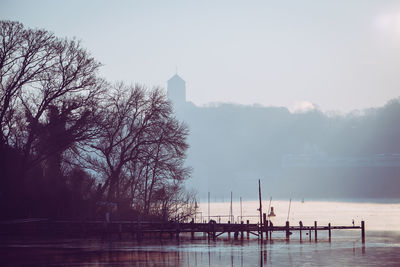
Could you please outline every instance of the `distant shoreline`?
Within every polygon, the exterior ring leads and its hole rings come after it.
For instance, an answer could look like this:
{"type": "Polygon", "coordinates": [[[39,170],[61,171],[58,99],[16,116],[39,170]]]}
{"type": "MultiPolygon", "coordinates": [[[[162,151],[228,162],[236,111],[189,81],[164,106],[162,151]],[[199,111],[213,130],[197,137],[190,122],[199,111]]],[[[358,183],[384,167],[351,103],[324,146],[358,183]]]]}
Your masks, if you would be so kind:
{"type": "MultiPolygon", "coordinates": [[[[384,204],[400,204],[400,198],[304,198],[304,202],[331,202],[354,203],[363,203],[384,204]]],[[[210,203],[228,203],[231,201],[227,199],[223,200],[217,199],[217,201],[213,201],[213,198],[211,198],[210,203]]],[[[272,199],[272,201],[285,201],[289,202],[290,198],[277,197],[272,199]]],[[[242,198],[242,202],[253,201],[259,201],[255,198],[247,199],[249,198],[242,198]]],[[[303,198],[291,198],[292,202],[301,202],[303,198]]],[[[201,198],[199,203],[207,203],[209,200],[201,198]]],[[[264,201],[262,202],[269,201],[269,197],[262,200],[264,201]]],[[[232,202],[241,202],[235,198],[232,202]]]]}

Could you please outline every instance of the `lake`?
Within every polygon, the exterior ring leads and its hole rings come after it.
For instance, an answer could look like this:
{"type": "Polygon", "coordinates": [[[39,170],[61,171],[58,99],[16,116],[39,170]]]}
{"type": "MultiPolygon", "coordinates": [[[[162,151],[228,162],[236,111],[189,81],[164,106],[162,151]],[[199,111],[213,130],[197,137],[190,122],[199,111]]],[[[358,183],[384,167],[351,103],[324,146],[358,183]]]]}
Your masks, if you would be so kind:
{"type": "MultiPolygon", "coordinates": [[[[356,202],[332,201],[303,201],[292,201],[289,209],[289,201],[271,201],[277,216],[273,220],[275,226],[285,222],[289,213],[290,225],[296,225],[300,219],[306,225],[312,225],[315,219],[319,225],[325,225],[329,222],[333,225],[351,225],[354,218],[356,225],[363,219],[366,223],[366,243],[362,245],[360,230],[332,230],[332,242],[328,241],[327,233],[318,231],[318,242],[304,238],[301,243],[297,232],[291,236],[290,241],[286,241],[283,233],[273,233],[273,239],[261,242],[255,237],[242,240],[229,239],[227,235],[223,235],[215,242],[204,239],[202,234],[198,234],[194,241],[184,234],[179,241],[166,239],[162,240],[149,240],[139,243],[126,236],[121,240],[116,237],[110,240],[92,239],[51,239],[9,238],[0,240],[0,266],[24,265],[29,266],[103,266],[107,265],[122,266],[285,266],[400,266],[400,203],[395,201],[375,203],[371,201],[356,202]]],[[[235,221],[241,213],[244,220],[256,221],[258,201],[247,201],[242,203],[242,210],[239,202],[234,202],[232,208],[235,221]]],[[[210,203],[210,216],[221,215],[229,215],[230,203],[210,203]]],[[[208,203],[202,203],[198,219],[208,219],[208,203]]],[[[229,217],[212,217],[222,222],[229,217]]],[[[268,210],[269,202],[263,203],[265,212],[268,210]]]]}

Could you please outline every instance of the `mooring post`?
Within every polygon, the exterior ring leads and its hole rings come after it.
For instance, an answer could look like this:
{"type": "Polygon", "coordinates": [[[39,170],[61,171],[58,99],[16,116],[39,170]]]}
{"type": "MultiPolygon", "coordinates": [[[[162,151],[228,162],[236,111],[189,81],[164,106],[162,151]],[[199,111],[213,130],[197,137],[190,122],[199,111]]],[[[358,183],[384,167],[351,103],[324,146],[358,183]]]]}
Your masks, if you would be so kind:
{"type": "Polygon", "coordinates": [[[240,231],[236,230],[234,232],[234,239],[237,240],[238,240],[239,232],[240,231]]]}
{"type": "Polygon", "coordinates": [[[263,226],[262,231],[266,232],[266,226],[267,228],[266,224],[267,225],[266,213],[263,213],[263,226]]]}
{"type": "Polygon", "coordinates": [[[331,242],[331,223],[328,223],[328,230],[329,238],[329,242],[331,242]]]}
{"type": "Polygon", "coordinates": [[[194,239],[194,220],[193,217],[190,223],[191,227],[191,239],[194,239]]]}
{"type": "Polygon", "coordinates": [[[313,227],[310,227],[309,232],[309,242],[311,242],[311,228],[313,227]]]}
{"type": "Polygon", "coordinates": [[[300,244],[302,241],[302,231],[303,225],[302,221],[299,221],[299,228],[300,240],[300,244]]]}
{"type": "Polygon", "coordinates": [[[317,221],[314,221],[315,236],[315,242],[317,242],[317,221]]]}
{"type": "Polygon", "coordinates": [[[365,222],[363,221],[361,221],[361,231],[362,243],[365,243],[365,222]]]}
{"type": "Polygon", "coordinates": [[[286,239],[288,242],[290,234],[289,227],[289,221],[286,221],[285,229],[286,233],[286,239]]]}
{"type": "Polygon", "coordinates": [[[212,221],[212,231],[213,241],[216,241],[216,222],[214,221],[212,221]]]}
{"type": "Polygon", "coordinates": [[[270,221],[269,226],[269,236],[270,234],[269,239],[272,240],[272,237],[273,225],[272,221],[270,221]]]}
{"type": "Polygon", "coordinates": [[[207,228],[208,226],[207,230],[208,228],[208,234],[207,237],[208,235],[208,240],[210,240],[211,226],[211,221],[209,221],[208,224],[207,228]]]}
{"type": "Polygon", "coordinates": [[[162,239],[163,232],[165,223],[164,221],[160,223],[160,227],[159,238],[162,239]]]}
{"type": "Polygon", "coordinates": [[[137,240],[140,241],[141,241],[142,237],[142,229],[141,220],[141,216],[139,215],[137,219],[137,240]]]}
{"type": "Polygon", "coordinates": [[[245,238],[244,237],[244,223],[245,222],[241,221],[241,227],[240,225],[241,233],[241,239],[245,238]]]}
{"type": "Polygon", "coordinates": [[[247,239],[249,239],[249,228],[250,230],[249,224],[249,220],[247,220],[246,223],[247,223],[246,227],[247,235],[247,239]]]}
{"type": "Polygon", "coordinates": [[[259,213],[260,217],[259,232],[259,237],[262,241],[263,238],[262,225],[262,206],[261,189],[261,183],[259,178],[259,213]]]}
{"type": "Polygon", "coordinates": [[[180,229],[180,225],[179,218],[178,216],[178,221],[176,223],[175,227],[176,235],[176,239],[179,240],[180,229]]]}
{"type": "Polygon", "coordinates": [[[230,221],[228,221],[228,237],[230,240],[231,236],[231,232],[230,229],[231,231],[230,226],[230,221]]]}
{"type": "Polygon", "coordinates": [[[269,220],[266,220],[265,226],[266,236],[266,240],[268,240],[269,225],[269,220]]]}

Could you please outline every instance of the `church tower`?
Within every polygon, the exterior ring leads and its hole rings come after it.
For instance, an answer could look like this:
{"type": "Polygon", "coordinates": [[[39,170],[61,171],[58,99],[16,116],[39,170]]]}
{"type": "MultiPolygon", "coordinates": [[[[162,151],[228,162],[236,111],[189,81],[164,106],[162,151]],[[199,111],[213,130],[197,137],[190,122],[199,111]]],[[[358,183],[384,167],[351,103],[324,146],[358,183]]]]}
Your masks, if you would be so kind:
{"type": "Polygon", "coordinates": [[[167,90],[168,99],[173,103],[174,107],[178,107],[183,105],[186,101],[186,88],[185,81],[177,74],[176,74],[171,78],[169,79],[167,83],[168,83],[167,90]]]}

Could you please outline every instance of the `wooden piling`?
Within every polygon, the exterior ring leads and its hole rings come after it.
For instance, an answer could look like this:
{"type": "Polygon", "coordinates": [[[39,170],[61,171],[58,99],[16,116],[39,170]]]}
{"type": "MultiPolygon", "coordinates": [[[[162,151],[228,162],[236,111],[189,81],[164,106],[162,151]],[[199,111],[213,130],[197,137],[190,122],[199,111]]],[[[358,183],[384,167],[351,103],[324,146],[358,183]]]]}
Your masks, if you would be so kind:
{"type": "Polygon", "coordinates": [[[135,232],[134,222],[132,220],[131,222],[130,229],[131,233],[131,237],[134,238],[135,232]]]}
{"type": "Polygon", "coordinates": [[[262,231],[266,232],[267,219],[266,218],[266,213],[263,213],[263,226],[262,231]]]}
{"type": "Polygon", "coordinates": [[[245,238],[244,237],[244,223],[245,222],[241,221],[241,228],[240,226],[241,232],[241,239],[245,238]]]}
{"type": "Polygon", "coordinates": [[[176,221],[175,229],[176,235],[176,239],[179,240],[180,229],[180,225],[179,220],[177,223],[176,221]]]}
{"type": "Polygon", "coordinates": [[[214,221],[212,221],[212,233],[213,241],[216,241],[216,222],[214,221]]]}
{"type": "Polygon", "coordinates": [[[266,239],[267,240],[268,240],[269,226],[269,220],[267,220],[265,224],[266,239]]]}
{"type": "Polygon", "coordinates": [[[361,221],[361,231],[362,243],[365,243],[365,222],[363,221],[361,221]]]}
{"type": "Polygon", "coordinates": [[[207,227],[208,233],[207,238],[208,236],[208,240],[210,240],[211,236],[210,238],[211,232],[211,221],[209,220],[207,227]]]}
{"type": "Polygon", "coordinates": [[[142,228],[141,221],[141,217],[139,216],[137,220],[137,240],[140,241],[142,240],[142,228]]]}
{"type": "Polygon", "coordinates": [[[311,227],[309,230],[309,242],[311,242],[311,227]]]}
{"type": "Polygon", "coordinates": [[[315,235],[315,242],[317,242],[317,221],[314,221],[314,225],[315,235]]]}
{"type": "Polygon", "coordinates": [[[329,238],[329,242],[331,242],[331,223],[328,223],[328,230],[329,238]]]}
{"type": "Polygon", "coordinates": [[[286,235],[286,240],[288,241],[290,236],[289,225],[289,221],[286,221],[285,229],[286,235]]]}
{"type": "Polygon", "coordinates": [[[190,223],[192,225],[190,226],[191,230],[191,239],[194,239],[194,220],[193,217],[190,223]]]}
{"type": "Polygon", "coordinates": [[[269,238],[271,241],[272,237],[273,225],[272,221],[270,221],[269,226],[269,238]]]}
{"type": "Polygon", "coordinates": [[[164,224],[164,221],[161,225],[159,234],[159,238],[162,239],[164,227],[165,222],[164,224]]]}
{"type": "MultiPolygon", "coordinates": [[[[231,237],[230,225],[229,225],[228,236],[229,240],[231,237]]],[[[228,221],[228,225],[229,223],[230,224],[230,221],[228,221]]]]}
{"type": "Polygon", "coordinates": [[[299,228],[300,242],[302,242],[302,231],[303,225],[302,221],[299,221],[299,228]]]}
{"type": "Polygon", "coordinates": [[[249,231],[250,227],[249,224],[249,220],[247,220],[246,223],[247,223],[246,227],[247,235],[247,239],[249,239],[250,229],[249,231]]]}

